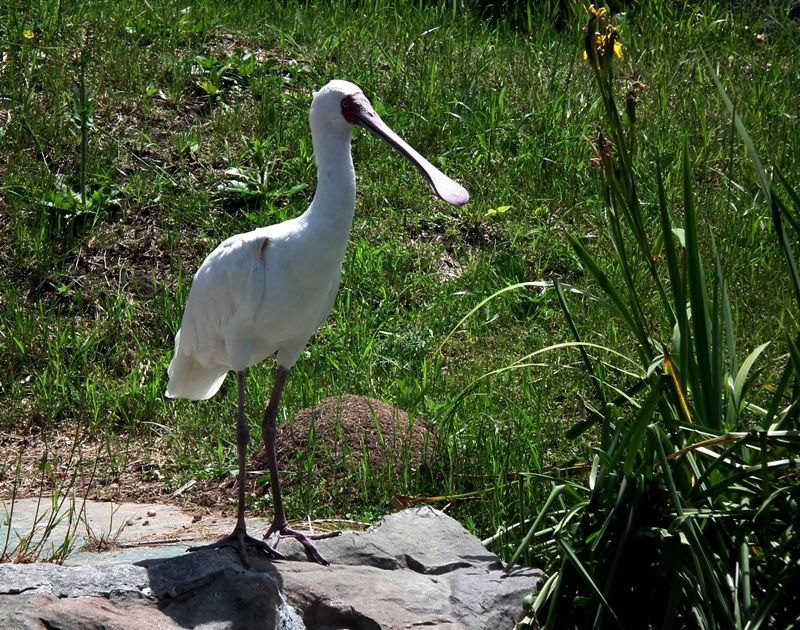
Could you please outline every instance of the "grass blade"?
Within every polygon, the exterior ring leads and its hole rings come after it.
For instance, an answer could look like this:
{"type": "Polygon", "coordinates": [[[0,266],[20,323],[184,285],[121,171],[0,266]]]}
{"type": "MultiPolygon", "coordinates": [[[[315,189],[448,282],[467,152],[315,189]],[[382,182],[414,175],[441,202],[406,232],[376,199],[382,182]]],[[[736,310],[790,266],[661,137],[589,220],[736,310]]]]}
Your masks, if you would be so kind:
{"type": "Polygon", "coordinates": [[[707,291],[704,270],[701,260],[697,226],[697,218],[691,181],[691,170],[688,154],[688,142],[685,139],[683,157],[683,196],[685,216],[685,228],[688,284],[694,347],[698,349],[695,356],[699,372],[695,376],[690,372],[697,405],[702,408],[703,418],[712,426],[719,427],[721,416],[715,402],[715,383],[712,359],[716,354],[713,350],[712,337],[710,330],[710,315],[706,301],[707,291]]]}

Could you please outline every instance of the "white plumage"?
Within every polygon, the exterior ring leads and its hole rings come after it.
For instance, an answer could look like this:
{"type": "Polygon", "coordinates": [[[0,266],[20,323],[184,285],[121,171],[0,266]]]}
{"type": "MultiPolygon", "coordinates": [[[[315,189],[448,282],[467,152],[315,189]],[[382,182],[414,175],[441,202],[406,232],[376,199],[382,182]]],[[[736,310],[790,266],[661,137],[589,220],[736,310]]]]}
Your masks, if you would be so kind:
{"type": "Polygon", "coordinates": [[[228,371],[241,371],[277,353],[278,362],[288,370],[293,366],[305,345],[330,311],[338,289],[341,270],[341,256],[325,247],[315,247],[314,231],[305,214],[297,219],[232,237],[224,242],[207,257],[195,276],[175,345],[175,353],[169,369],[167,396],[197,400],[210,398],[218,391],[228,371]]]}
{"type": "Polygon", "coordinates": [[[268,534],[291,536],[302,542],[310,558],[325,563],[307,536],[288,528],[283,512],[274,451],[275,416],[285,378],[309,340],[331,310],[339,286],[341,268],[353,219],[356,180],[349,146],[354,125],[365,126],[398,150],[418,168],[436,194],[456,206],[467,202],[468,194],[462,187],[441,173],[395,134],[381,121],[357,86],[346,81],[332,81],[315,94],[309,116],[318,174],[317,189],[310,207],[297,218],[228,238],[205,259],[194,277],[169,368],[168,398],[207,399],[216,394],[229,371],[238,373],[239,399],[237,434],[240,470],[239,511],[235,533],[208,547],[234,546],[246,565],[244,543],[258,545],[274,558],[282,557],[273,547],[245,535],[243,494],[244,452],[248,438],[244,417],[244,376],[247,368],[277,354],[278,376],[263,424],[276,515],[268,534]]]}

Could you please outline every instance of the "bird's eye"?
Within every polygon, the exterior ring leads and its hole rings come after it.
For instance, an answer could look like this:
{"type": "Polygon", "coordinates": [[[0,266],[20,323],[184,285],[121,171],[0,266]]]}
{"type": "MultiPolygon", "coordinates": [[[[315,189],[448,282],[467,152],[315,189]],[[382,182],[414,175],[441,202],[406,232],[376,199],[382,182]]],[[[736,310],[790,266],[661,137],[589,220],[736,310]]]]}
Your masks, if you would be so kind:
{"type": "Polygon", "coordinates": [[[357,94],[344,97],[341,102],[341,112],[343,116],[350,124],[357,125],[359,121],[359,114],[361,113],[362,109],[357,97],[363,95],[357,94]]]}

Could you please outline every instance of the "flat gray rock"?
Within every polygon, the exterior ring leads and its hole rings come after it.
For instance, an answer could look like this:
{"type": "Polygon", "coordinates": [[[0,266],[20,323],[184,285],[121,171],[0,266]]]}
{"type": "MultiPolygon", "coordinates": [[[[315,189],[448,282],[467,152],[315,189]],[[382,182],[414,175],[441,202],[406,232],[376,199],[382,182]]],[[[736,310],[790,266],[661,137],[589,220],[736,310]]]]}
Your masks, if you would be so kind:
{"type": "Polygon", "coordinates": [[[540,589],[544,575],[537,569],[523,569],[504,575],[501,562],[452,518],[429,507],[392,514],[365,532],[351,532],[317,542],[319,550],[332,563],[328,568],[307,561],[300,546],[294,540],[282,541],[280,548],[291,560],[275,562],[251,554],[252,570],[243,569],[233,549],[174,555],[176,548],[164,550],[164,557],[147,556],[134,564],[123,563],[76,566],[0,564],[0,628],[119,629],[144,628],[261,629],[399,629],[419,626],[494,630],[511,629],[522,614],[522,598],[540,589]]]}
{"type": "MultiPolygon", "coordinates": [[[[483,566],[495,570],[502,570],[502,564],[497,556],[491,553],[456,521],[442,512],[428,507],[402,511],[386,517],[364,533],[350,532],[329,540],[321,541],[325,551],[324,555],[333,564],[358,565],[369,565],[385,569],[409,569],[417,573],[438,575],[473,566],[483,566]]],[[[293,559],[305,558],[300,545],[294,545],[289,549],[281,550],[293,559]]]]}

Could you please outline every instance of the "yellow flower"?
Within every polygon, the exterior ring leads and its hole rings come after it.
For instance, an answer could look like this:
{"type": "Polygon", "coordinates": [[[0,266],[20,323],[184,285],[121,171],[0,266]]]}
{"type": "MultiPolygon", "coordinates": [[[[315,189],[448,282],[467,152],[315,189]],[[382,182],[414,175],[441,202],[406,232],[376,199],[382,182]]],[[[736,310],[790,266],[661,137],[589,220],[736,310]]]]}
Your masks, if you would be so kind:
{"type": "Polygon", "coordinates": [[[605,25],[604,33],[601,34],[601,21],[605,22],[608,18],[608,12],[604,7],[596,8],[593,3],[586,7],[589,17],[589,21],[584,32],[584,49],[582,53],[583,62],[591,60],[595,63],[607,66],[609,62],[604,60],[614,58],[619,60],[623,59],[623,49],[618,32],[614,26],[610,24],[605,25]]]}
{"type": "Polygon", "coordinates": [[[582,55],[582,59],[587,62],[591,56],[592,59],[601,59],[603,55],[605,37],[598,32],[589,33],[587,30],[585,41],[585,45],[582,55]]]}
{"type": "Polygon", "coordinates": [[[602,40],[604,54],[612,55],[620,61],[623,57],[622,46],[619,37],[619,33],[613,25],[608,25],[606,29],[606,33],[602,40]]]}
{"type": "Polygon", "coordinates": [[[599,21],[604,19],[607,13],[607,9],[605,7],[595,8],[594,4],[589,4],[586,8],[591,20],[599,21]]]}
{"type": "Polygon", "coordinates": [[[23,35],[26,39],[30,40],[33,39],[35,35],[33,30],[31,29],[26,29],[23,31],[23,35]]]}

